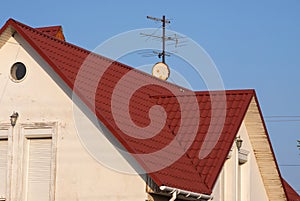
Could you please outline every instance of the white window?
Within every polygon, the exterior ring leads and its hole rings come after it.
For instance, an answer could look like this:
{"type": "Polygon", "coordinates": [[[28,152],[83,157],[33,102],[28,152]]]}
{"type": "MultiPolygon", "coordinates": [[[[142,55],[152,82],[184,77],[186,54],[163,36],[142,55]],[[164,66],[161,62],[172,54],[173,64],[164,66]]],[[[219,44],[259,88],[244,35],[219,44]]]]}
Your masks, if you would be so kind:
{"type": "Polygon", "coordinates": [[[50,193],[51,179],[51,171],[52,149],[52,138],[26,138],[24,156],[25,167],[24,176],[25,200],[28,201],[50,201],[50,197],[51,191],[50,193]]]}
{"type": "Polygon", "coordinates": [[[7,200],[9,193],[10,193],[8,187],[10,184],[10,178],[9,180],[10,173],[9,169],[10,167],[9,146],[10,143],[9,138],[10,129],[9,128],[10,125],[6,124],[0,124],[0,200],[7,200]]]}
{"type": "Polygon", "coordinates": [[[53,201],[54,199],[56,159],[56,145],[57,123],[40,123],[38,124],[21,124],[21,133],[23,141],[24,142],[19,145],[23,147],[22,149],[22,165],[23,169],[21,174],[22,182],[22,194],[21,201],[53,201]]]}
{"type": "Polygon", "coordinates": [[[54,201],[55,191],[56,150],[57,128],[57,122],[52,122],[45,123],[35,123],[19,124],[14,127],[9,124],[0,124],[0,201],[54,201]]]}
{"type": "Polygon", "coordinates": [[[8,159],[7,161],[8,155],[8,139],[0,139],[0,198],[6,198],[6,194],[7,174],[8,159]]]}

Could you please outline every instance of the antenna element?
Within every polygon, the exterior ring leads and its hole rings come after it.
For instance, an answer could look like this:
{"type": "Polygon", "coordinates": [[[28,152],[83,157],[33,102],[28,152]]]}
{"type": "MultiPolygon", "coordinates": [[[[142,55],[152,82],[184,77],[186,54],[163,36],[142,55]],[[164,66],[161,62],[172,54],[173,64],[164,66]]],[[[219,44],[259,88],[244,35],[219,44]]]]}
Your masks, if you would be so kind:
{"type": "Polygon", "coordinates": [[[149,16],[147,16],[147,19],[152,19],[150,20],[158,21],[162,22],[162,52],[157,55],[159,56],[157,57],[162,58],[162,63],[165,63],[165,55],[166,57],[165,48],[165,44],[166,38],[165,33],[166,23],[170,23],[170,20],[166,20],[165,15],[163,15],[162,19],[149,16]]]}

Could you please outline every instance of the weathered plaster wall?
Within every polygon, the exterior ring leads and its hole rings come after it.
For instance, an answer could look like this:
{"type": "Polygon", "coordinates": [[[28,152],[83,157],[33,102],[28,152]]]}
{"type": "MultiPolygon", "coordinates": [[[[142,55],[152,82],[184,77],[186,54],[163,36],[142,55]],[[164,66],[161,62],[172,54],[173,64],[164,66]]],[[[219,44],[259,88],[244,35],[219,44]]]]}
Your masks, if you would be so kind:
{"type": "MultiPolygon", "coordinates": [[[[88,119],[82,112],[80,118],[80,125],[75,124],[74,117],[72,101],[70,95],[70,91],[59,78],[54,74],[50,68],[24,40],[15,33],[15,38],[11,38],[0,50],[0,124],[9,124],[9,116],[15,111],[19,112],[19,117],[13,135],[17,135],[22,136],[20,127],[24,124],[36,124],[38,128],[40,123],[56,123],[57,127],[56,140],[56,166],[55,171],[56,179],[54,183],[55,195],[55,201],[73,200],[82,201],[80,200],[91,201],[95,200],[136,201],[146,200],[147,196],[145,189],[145,182],[140,176],[121,173],[103,166],[91,156],[82,144],[77,134],[78,128],[97,135],[103,135],[88,119]],[[17,61],[23,62],[27,67],[27,73],[26,77],[22,82],[16,83],[10,79],[10,67],[17,61]]],[[[12,165],[13,170],[10,178],[13,182],[11,191],[12,201],[19,201],[23,200],[23,194],[18,192],[23,188],[22,180],[23,176],[17,170],[23,168],[19,160],[23,156],[18,156],[18,142],[14,142],[14,157],[12,165]]],[[[115,151],[116,155],[112,155],[114,160],[121,160],[120,154],[115,151]]],[[[112,147],[107,140],[108,147],[112,147]]],[[[107,151],[107,148],[101,151],[107,151]]]]}

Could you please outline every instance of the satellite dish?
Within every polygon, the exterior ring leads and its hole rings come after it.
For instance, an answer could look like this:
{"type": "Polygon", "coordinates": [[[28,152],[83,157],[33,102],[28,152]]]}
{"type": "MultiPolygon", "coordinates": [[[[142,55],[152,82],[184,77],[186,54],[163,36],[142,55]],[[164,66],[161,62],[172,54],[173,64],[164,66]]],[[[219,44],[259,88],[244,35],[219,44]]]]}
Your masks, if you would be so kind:
{"type": "Polygon", "coordinates": [[[167,80],[170,74],[170,70],[167,64],[166,64],[162,62],[159,62],[155,64],[152,69],[152,74],[153,76],[163,80],[167,80]]]}

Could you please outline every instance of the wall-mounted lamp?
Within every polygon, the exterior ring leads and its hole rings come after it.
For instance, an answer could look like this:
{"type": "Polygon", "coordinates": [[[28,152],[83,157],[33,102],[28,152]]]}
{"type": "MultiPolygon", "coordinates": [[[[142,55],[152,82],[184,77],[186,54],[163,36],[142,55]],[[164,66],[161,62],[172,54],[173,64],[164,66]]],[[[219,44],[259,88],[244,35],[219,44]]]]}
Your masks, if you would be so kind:
{"type": "Polygon", "coordinates": [[[18,117],[19,116],[17,112],[12,112],[14,113],[10,116],[11,126],[13,126],[13,128],[16,124],[18,117]]]}
{"type": "Polygon", "coordinates": [[[236,138],[236,145],[238,149],[239,152],[242,145],[243,140],[240,138],[240,136],[239,136],[237,137],[236,138]]]}

